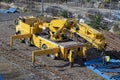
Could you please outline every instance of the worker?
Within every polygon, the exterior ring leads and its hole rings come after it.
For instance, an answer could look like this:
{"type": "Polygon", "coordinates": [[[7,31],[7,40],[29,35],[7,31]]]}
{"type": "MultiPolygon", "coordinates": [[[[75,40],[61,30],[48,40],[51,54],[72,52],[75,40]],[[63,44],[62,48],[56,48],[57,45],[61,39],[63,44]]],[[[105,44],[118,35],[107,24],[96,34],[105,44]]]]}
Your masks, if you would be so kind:
{"type": "Polygon", "coordinates": [[[110,60],[110,56],[105,55],[104,58],[104,64],[109,64],[110,60]]]}
{"type": "Polygon", "coordinates": [[[105,60],[106,62],[110,62],[110,56],[105,56],[105,60]]]}

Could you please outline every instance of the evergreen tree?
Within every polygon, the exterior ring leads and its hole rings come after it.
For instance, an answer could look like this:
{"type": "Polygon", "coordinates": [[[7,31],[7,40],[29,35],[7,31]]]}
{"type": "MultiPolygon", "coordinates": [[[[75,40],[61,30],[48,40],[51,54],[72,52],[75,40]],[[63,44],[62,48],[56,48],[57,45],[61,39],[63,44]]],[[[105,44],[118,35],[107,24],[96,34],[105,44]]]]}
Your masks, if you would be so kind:
{"type": "Polygon", "coordinates": [[[88,24],[92,27],[98,29],[102,29],[100,28],[105,29],[104,23],[103,25],[102,22],[102,14],[98,13],[99,14],[92,15],[88,18],[90,18],[90,22],[88,24]]]}

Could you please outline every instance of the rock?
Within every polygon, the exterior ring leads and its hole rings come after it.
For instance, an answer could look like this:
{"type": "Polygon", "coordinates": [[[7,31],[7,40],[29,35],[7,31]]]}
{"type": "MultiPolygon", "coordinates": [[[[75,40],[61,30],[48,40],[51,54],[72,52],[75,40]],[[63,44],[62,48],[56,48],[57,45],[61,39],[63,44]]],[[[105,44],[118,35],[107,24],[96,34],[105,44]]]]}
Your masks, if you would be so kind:
{"type": "Polygon", "coordinates": [[[113,33],[114,33],[113,28],[115,26],[112,26],[112,27],[109,31],[113,33]]]}

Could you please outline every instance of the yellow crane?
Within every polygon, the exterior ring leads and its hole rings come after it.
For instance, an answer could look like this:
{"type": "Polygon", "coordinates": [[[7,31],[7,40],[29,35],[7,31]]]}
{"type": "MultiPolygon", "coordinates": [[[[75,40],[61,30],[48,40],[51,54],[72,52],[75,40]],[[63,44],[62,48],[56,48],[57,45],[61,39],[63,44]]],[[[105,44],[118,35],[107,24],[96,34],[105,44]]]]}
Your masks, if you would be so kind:
{"type": "Polygon", "coordinates": [[[87,25],[88,24],[83,23],[79,24],[76,20],[72,19],[59,18],[55,17],[53,18],[49,21],[45,21],[41,19],[34,17],[22,17],[17,20],[16,29],[16,34],[12,35],[10,38],[10,43],[11,47],[13,44],[13,40],[18,39],[24,40],[27,45],[31,45],[31,44],[39,48],[40,48],[40,50],[36,50],[32,52],[32,59],[33,65],[35,62],[35,56],[39,56],[49,54],[53,56],[53,58],[58,57],[65,60],[69,60],[69,61],[71,65],[69,66],[72,66],[75,58],[78,56],[81,56],[82,58],[86,58],[86,50],[92,47],[94,47],[100,50],[103,50],[106,44],[105,37],[101,33],[87,25]]]}

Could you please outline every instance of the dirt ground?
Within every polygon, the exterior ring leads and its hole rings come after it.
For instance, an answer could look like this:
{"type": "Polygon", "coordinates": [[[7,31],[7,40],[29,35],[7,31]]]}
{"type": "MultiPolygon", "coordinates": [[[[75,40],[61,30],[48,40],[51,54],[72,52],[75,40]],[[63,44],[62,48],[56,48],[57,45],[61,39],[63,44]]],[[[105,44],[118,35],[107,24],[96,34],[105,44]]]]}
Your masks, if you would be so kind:
{"type": "MultiPolygon", "coordinates": [[[[0,56],[0,74],[2,74],[3,79],[6,80],[29,80],[31,76],[31,78],[32,78],[32,74],[33,76],[34,74],[29,73],[20,67],[19,65],[12,63],[6,59],[4,57],[0,56]]],[[[32,80],[32,79],[31,79],[31,80],[32,80]]]]}
{"type": "Polygon", "coordinates": [[[20,15],[22,15],[18,13],[16,14],[0,14],[0,75],[1,73],[4,79],[5,80],[104,80],[104,79],[98,76],[94,73],[89,70],[80,64],[81,61],[76,61],[80,63],[75,63],[73,68],[70,68],[67,61],[59,60],[53,60],[46,56],[43,56],[39,57],[38,61],[40,64],[44,64],[48,66],[48,68],[44,68],[39,66],[37,68],[33,68],[32,65],[31,60],[31,54],[32,50],[38,49],[34,47],[29,47],[26,45],[16,41],[14,44],[15,45],[11,48],[9,45],[9,41],[10,35],[14,34],[15,30],[14,19],[20,15]],[[27,57],[30,58],[30,60],[28,59],[27,58],[27,57]],[[9,16],[9,20],[8,18],[9,16]],[[50,70],[51,68],[51,72],[50,70]]]}

